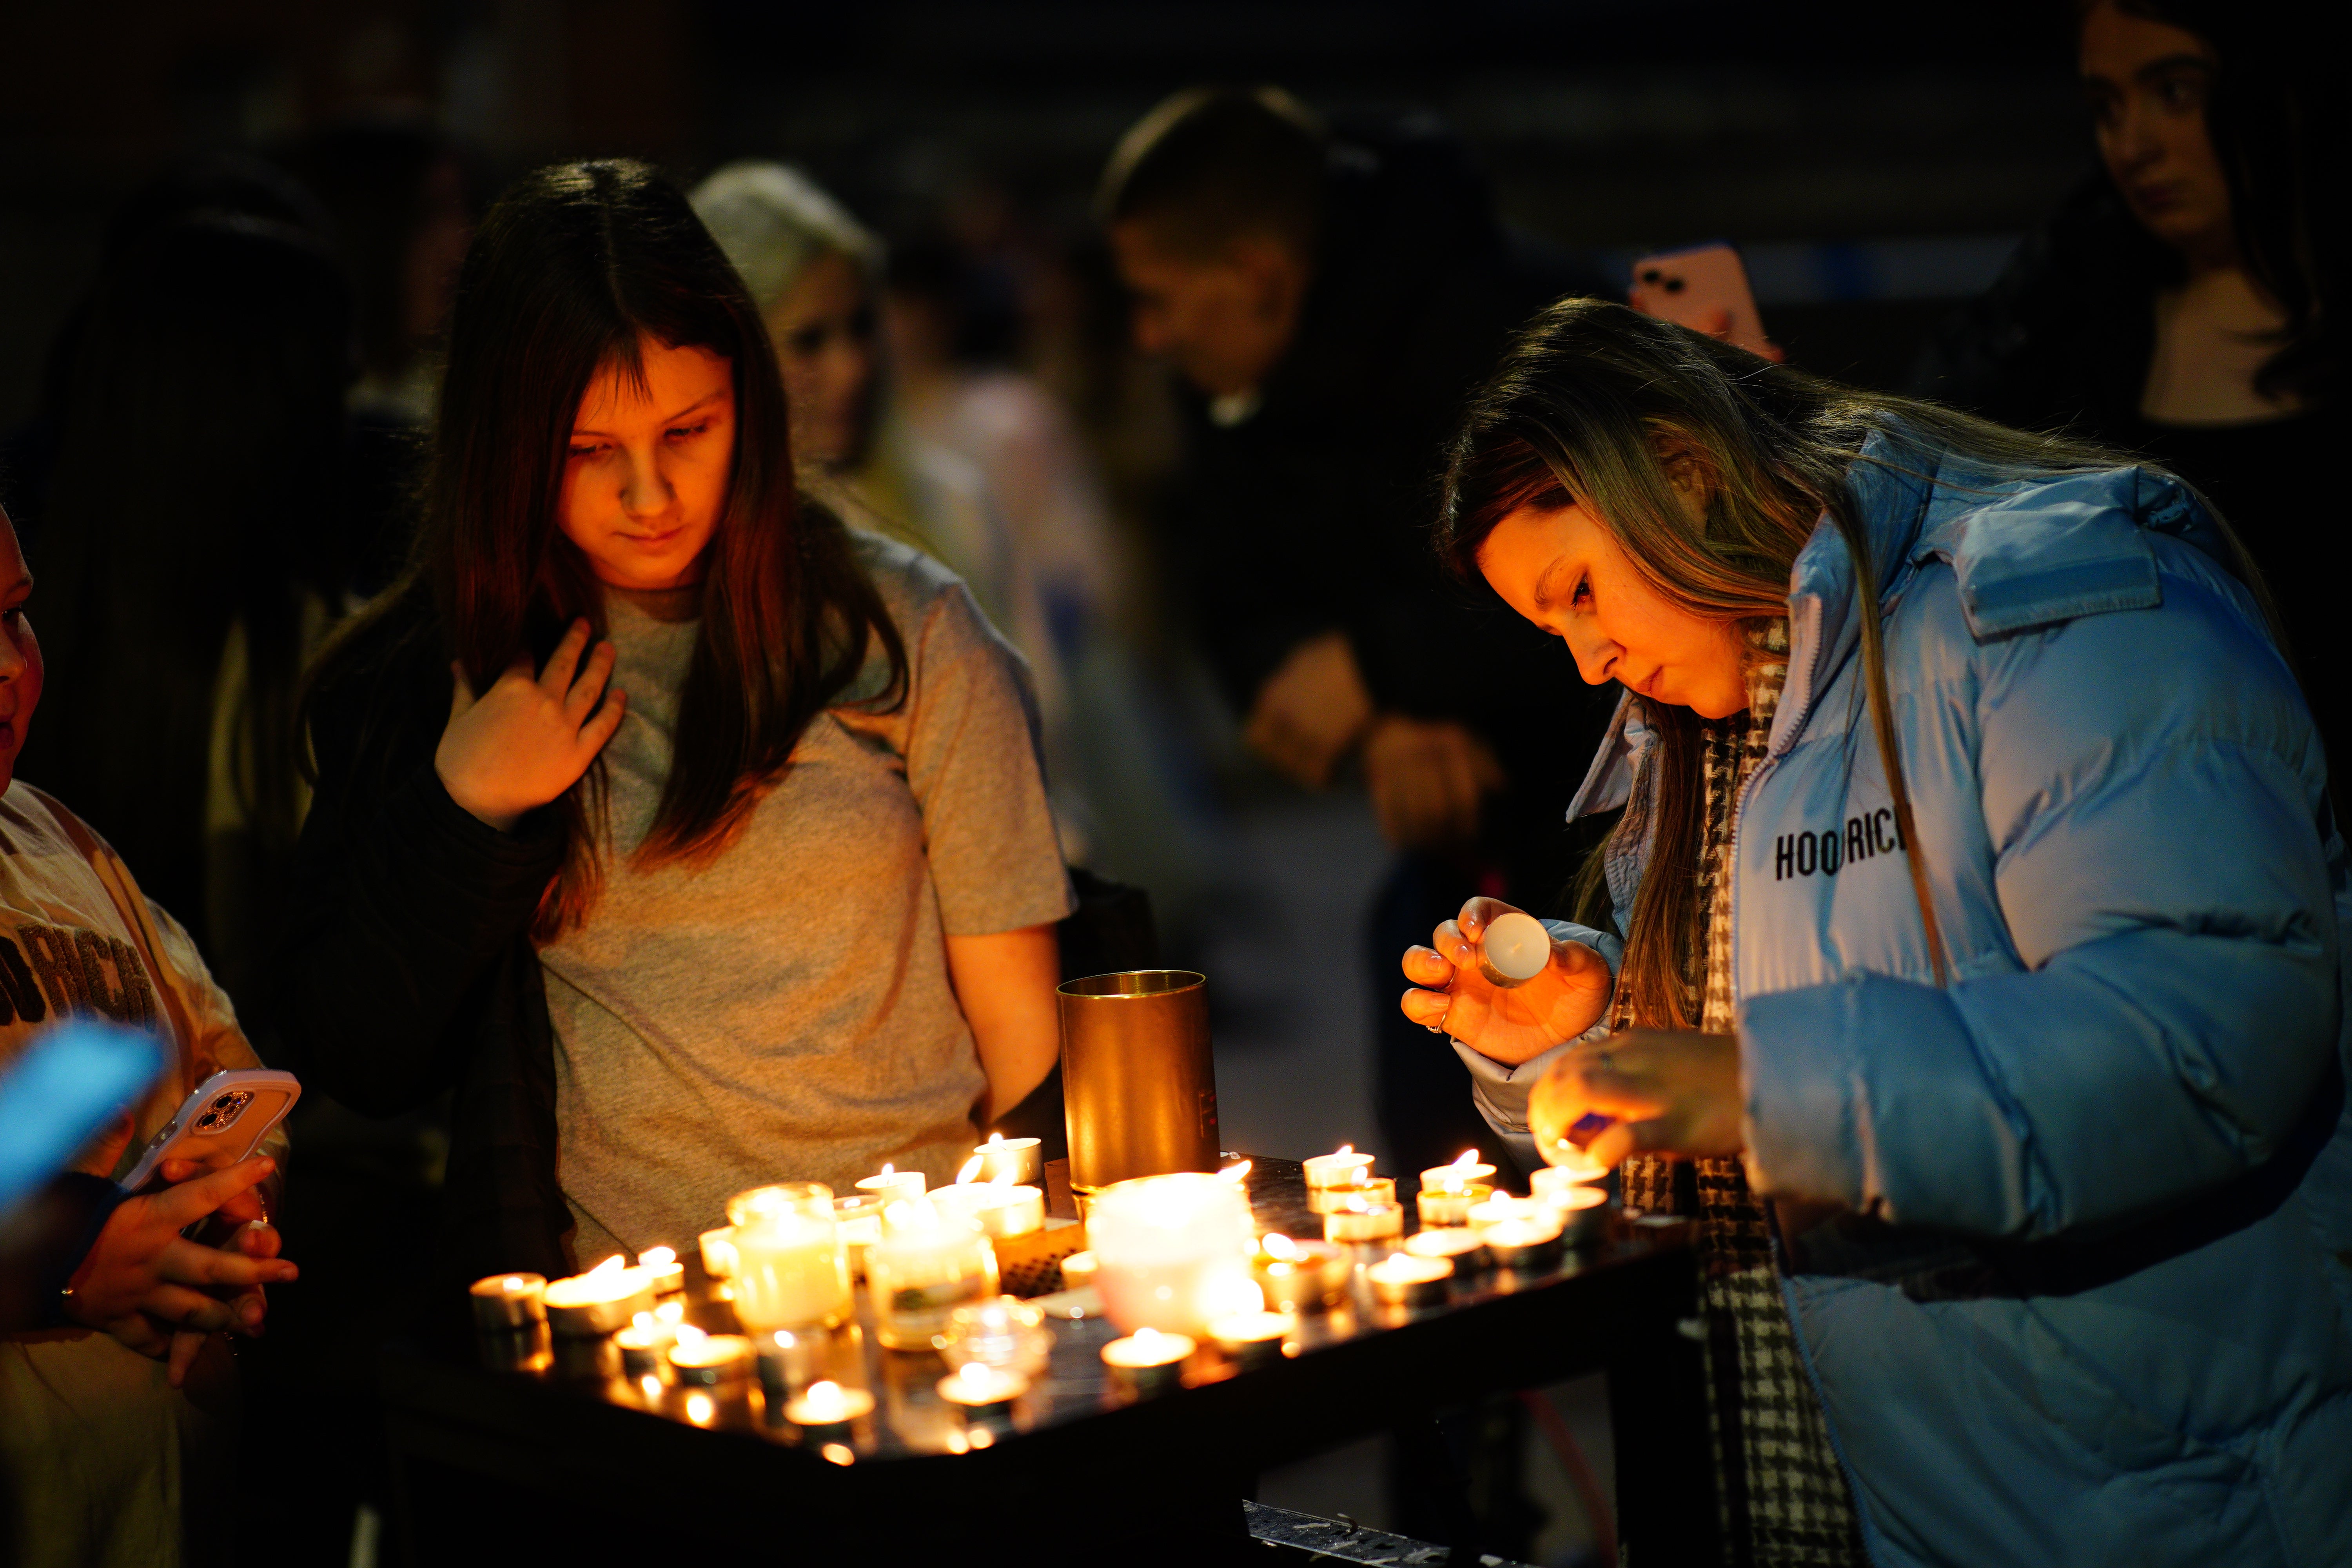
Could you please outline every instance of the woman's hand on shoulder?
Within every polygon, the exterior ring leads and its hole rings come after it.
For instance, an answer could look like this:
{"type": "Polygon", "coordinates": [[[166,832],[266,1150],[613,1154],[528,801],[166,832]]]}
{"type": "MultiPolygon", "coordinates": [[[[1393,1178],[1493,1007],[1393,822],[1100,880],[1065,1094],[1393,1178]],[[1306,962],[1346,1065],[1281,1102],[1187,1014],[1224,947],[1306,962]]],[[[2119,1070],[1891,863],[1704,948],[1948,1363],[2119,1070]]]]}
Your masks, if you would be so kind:
{"type": "Polygon", "coordinates": [[[1515,1066],[1585,1032],[1599,1021],[1612,994],[1613,980],[1605,959],[1592,948],[1576,942],[1553,940],[1549,963],[1542,972],[1516,987],[1497,987],[1480,973],[1477,942],[1493,921],[1515,910],[1494,899],[1475,898],[1433,932],[1432,945],[1409,949],[1402,961],[1405,975],[1415,986],[1402,997],[1402,1011],[1415,1022],[1442,1032],[1496,1061],[1515,1066]]]}
{"type": "Polygon", "coordinates": [[[454,684],[450,716],[436,752],[435,770],[453,800],[475,817],[501,832],[511,831],[524,814],[556,800],[582,776],[620,724],[626,694],[607,686],[617,657],[609,640],[587,651],[592,630],[584,618],[574,623],[536,676],[527,655],[520,656],[487,691],[477,697],[461,665],[453,666],[454,684]]]}

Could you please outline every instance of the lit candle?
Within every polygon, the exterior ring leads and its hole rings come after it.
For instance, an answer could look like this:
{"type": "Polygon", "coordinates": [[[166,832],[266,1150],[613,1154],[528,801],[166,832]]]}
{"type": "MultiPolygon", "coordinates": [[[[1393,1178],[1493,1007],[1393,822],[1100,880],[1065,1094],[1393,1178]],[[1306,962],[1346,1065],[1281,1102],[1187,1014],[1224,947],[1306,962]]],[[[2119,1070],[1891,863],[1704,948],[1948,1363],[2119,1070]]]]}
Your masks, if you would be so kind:
{"type": "Polygon", "coordinates": [[[1031,1376],[1043,1373],[1055,1339],[1041,1310],[1009,1295],[988,1301],[964,1305],[950,1310],[946,1328],[935,1342],[943,1358],[951,1367],[974,1363],[1009,1369],[1031,1376]]]}
{"type": "Polygon", "coordinates": [[[495,1275],[476,1281],[468,1288],[476,1327],[490,1332],[505,1332],[530,1327],[546,1320],[543,1295],[547,1283],[543,1276],[534,1273],[495,1275]]]}
{"type": "Polygon", "coordinates": [[[1486,1267],[1487,1262],[1484,1243],[1476,1233],[1465,1227],[1423,1228],[1404,1239],[1404,1251],[1414,1257],[1444,1259],[1452,1262],[1458,1276],[1465,1276],[1486,1267]]]}
{"type": "Polygon", "coordinates": [[[1253,1229],[1246,1196],[1237,1186],[1213,1174],[1181,1173],[1139,1178],[1115,1184],[1097,1194],[1088,1211],[1087,1236],[1097,1264],[1096,1282],[1108,1317],[1129,1332],[1147,1326],[1172,1334],[1196,1332],[1212,1318],[1260,1304],[1248,1268],[1253,1229]]]}
{"type": "Polygon", "coordinates": [[[1611,1169],[1596,1160],[1585,1150],[1563,1139],[1559,1141],[1554,1148],[1546,1152],[1547,1167],[1535,1173],[1531,1179],[1531,1187],[1540,1188],[1549,1175],[1552,1180],[1574,1183],[1597,1183],[1605,1181],[1611,1169]]]}
{"type": "Polygon", "coordinates": [[[1372,1155],[1355,1152],[1350,1145],[1343,1144],[1339,1150],[1330,1154],[1310,1157],[1301,1163],[1309,1192],[1321,1187],[1360,1185],[1370,1173],[1374,1162],[1372,1155]]]}
{"type": "Polygon", "coordinates": [[[1223,1179],[1239,1185],[1245,1185],[1248,1176],[1254,1166],[1254,1160],[1244,1159],[1235,1164],[1221,1168],[1216,1173],[1223,1179]]]}
{"type": "Polygon", "coordinates": [[[700,1233],[698,1244],[706,1272],[714,1281],[731,1279],[735,1269],[735,1255],[733,1247],[734,1229],[731,1226],[700,1233]]]}
{"type": "Polygon", "coordinates": [[[944,1401],[965,1407],[969,1415],[977,1416],[1000,1413],[1029,1388],[1029,1379],[1017,1372],[971,1361],[939,1381],[936,1388],[944,1401]]]}
{"type": "Polygon", "coordinates": [[[993,1252],[979,1226],[965,1217],[941,1214],[928,1198],[891,1204],[885,1213],[882,1238],[866,1250],[866,1271],[874,1306],[877,1336],[886,1349],[930,1350],[952,1307],[999,1294],[999,1278],[993,1252]]]}
{"type": "Polygon", "coordinates": [[[1129,1337],[1112,1341],[1099,1352],[1102,1360],[1121,1384],[1139,1397],[1166,1393],[1181,1385],[1182,1362],[1195,1352],[1197,1342],[1188,1335],[1164,1333],[1144,1326],[1129,1337]]]}
{"type": "Polygon", "coordinates": [[[982,1161],[980,1180],[1021,1184],[1042,1185],[1044,1179],[1044,1162],[1041,1141],[1036,1138],[1004,1139],[1000,1132],[992,1132],[986,1142],[975,1148],[973,1153],[982,1161]]]}
{"type": "Polygon", "coordinates": [[[811,1384],[801,1394],[786,1403],[783,1415],[788,1422],[804,1428],[831,1428],[845,1426],[871,1414],[876,1403],[873,1394],[865,1389],[845,1387],[828,1379],[811,1384]]]}
{"type": "Polygon", "coordinates": [[[637,1267],[648,1275],[656,1297],[680,1293],[684,1288],[684,1268],[674,1248],[664,1246],[646,1249],[639,1254],[637,1267]]]}
{"type": "Polygon", "coordinates": [[[1402,1207],[1395,1203],[1369,1203],[1360,1198],[1353,1198],[1347,1206],[1325,1213],[1325,1241],[1342,1244],[1370,1244],[1393,1240],[1402,1236],[1402,1207]]]}
{"type": "Polygon", "coordinates": [[[1546,1265],[1559,1249],[1562,1228],[1557,1217],[1549,1215],[1540,1218],[1511,1218],[1490,1224],[1481,1231],[1481,1237],[1498,1269],[1531,1270],[1546,1265]]]}
{"type": "Polygon", "coordinates": [[[853,1280],[864,1279],[866,1249],[882,1236],[882,1215],[887,1202],[873,1194],[862,1192],[836,1197],[834,1202],[835,1216],[853,1280]]]}
{"type": "Polygon", "coordinates": [[[1360,1198],[1365,1205],[1397,1203],[1395,1178],[1366,1175],[1360,1184],[1309,1189],[1307,1195],[1310,1212],[1327,1214],[1338,1209],[1351,1206],[1360,1198]]]}
{"type": "Polygon", "coordinates": [[[734,1229],[735,1270],[733,1298],[737,1316],[745,1327],[756,1332],[838,1325],[852,1315],[849,1270],[827,1197],[816,1212],[803,1208],[764,1211],[734,1229]]]}
{"type": "Polygon", "coordinates": [[[1344,1249],[1320,1241],[1297,1241],[1279,1233],[1269,1233],[1260,1241],[1260,1248],[1252,1264],[1252,1272],[1268,1309],[1291,1312],[1314,1311],[1339,1303],[1345,1296],[1353,1266],[1344,1249]]]}
{"type": "Polygon", "coordinates": [[[1415,1197],[1419,1222],[1425,1228],[1465,1226],[1470,1209],[1492,1195],[1493,1188],[1482,1182],[1454,1186],[1424,1186],[1415,1197]]]}
{"type": "Polygon", "coordinates": [[[1573,1244],[1585,1242],[1600,1236],[1606,1228],[1609,1213],[1607,1194],[1601,1189],[1591,1186],[1573,1186],[1565,1190],[1558,1198],[1545,1201],[1545,1205],[1562,1223],[1568,1241],[1573,1244]]]}
{"type": "Polygon", "coordinates": [[[744,1336],[730,1334],[703,1334],[682,1324],[679,1337],[670,1347],[667,1354],[674,1380],[681,1386],[716,1388],[741,1377],[751,1352],[751,1342],[744,1336]]]}
{"type": "Polygon", "coordinates": [[[977,1223],[987,1236],[1009,1237],[1031,1234],[1045,1227],[1044,1191],[1038,1186],[972,1181],[934,1190],[928,1195],[942,1212],[961,1215],[977,1223]]]}
{"type": "Polygon", "coordinates": [[[657,1384],[666,1363],[666,1352],[675,1338],[668,1326],[658,1324],[651,1314],[639,1314],[635,1323],[615,1332],[614,1341],[620,1352],[623,1375],[641,1380],[651,1378],[657,1384]]]}
{"type": "Polygon", "coordinates": [[[1512,1220],[1540,1220],[1553,1217],[1550,1205],[1530,1198],[1498,1193],[1472,1206],[1467,1216],[1468,1227],[1482,1233],[1490,1226],[1512,1220]]]}
{"type": "Polygon", "coordinates": [[[794,1391],[809,1386],[823,1369],[829,1344],[821,1335],[796,1335],[791,1331],[777,1331],[753,1340],[757,1373],[772,1419],[781,1417],[782,1406],[794,1391]]]}
{"type": "Polygon", "coordinates": [[[1062,1259],[1059,1266],[1063,1290],[1074,1290],[1092,1285],[1096,1280],[1097,1265],[1095,1254],[1089,1249],[1070,1254],[1062,1259]]]}
{"type": "Polygon", "coordinates": [[[1283,1359],[1285,1339],[1297,1321],[1286,1313],[1269,1310],[1228,1314],[1207,1324],[1208,1336],[1224,1354],[1234,1359],[1244,1372],[1283,1359]]]}
{"type": "Polygon", "coordinates": [[[1445,1299],[1447,1284],[1454,1273],[1454,1264],[1446,1258],[1416,1256],[1394,1251],[1387,1259],[1369,1266],[1365,1274],[1377,1300],[1387,1305],[1416,1308],[1438,1304],[1445,1299]]]}
{"type": "Polygon", "coordinates": [[[1474,1184],[1489,1183],[1496,1173],[1496,1166],[1481,1161],[1475,1149],[1470,1149],[1448,1164],[1426,1169],[1421,1173],[1423,1189],[1461,1190],[1474,1184]]]}
{"type": "Polygon", "coordinates": [[[858,1180],[856,1184],[860,1191],[874,1194],[886,1203],[911,1200],[924,1196],[926,1189],[925,1176],[920,1171],[898,1172],[887,1162],[878,1174],[858,1180]]]}
{"type": "Polygon", "coordinates": [[[587,1273],[552,1281],[545,1286],[541,1297],[552,1332],[562,1337],[586,1338],[605,1335],[629,1324],[637,1312],[652,1310],[654,1300],[650,1279],[643,1271],[625,1267],[623,1257],[617,1253],[587,1273]]]}

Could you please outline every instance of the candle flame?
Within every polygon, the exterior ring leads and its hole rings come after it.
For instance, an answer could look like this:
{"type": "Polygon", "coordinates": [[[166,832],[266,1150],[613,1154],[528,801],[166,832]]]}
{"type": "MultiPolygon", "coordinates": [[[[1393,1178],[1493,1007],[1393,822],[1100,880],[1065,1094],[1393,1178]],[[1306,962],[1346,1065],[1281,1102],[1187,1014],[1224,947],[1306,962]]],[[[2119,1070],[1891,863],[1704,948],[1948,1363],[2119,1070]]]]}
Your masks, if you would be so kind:
{"type": "Polygon", "coordinates": [[[521,1291],[526,1288],[526,1282],[520,1277],[508,1277],[502,1282],[501,1288],[503,1291],[510,1293],[521,1291]]]}
{"type": "Polygon", "coordinates": [[[658,1376],[650,1373],[643,1375],[640,1380],[640,1385],[647,1401],[658,1401],[661,1395],[661,1383],[658,1376]]]}
{"type": "Polygon", "coordinates": [[[984,1157],[975,1152],[960,1169],[955,1178],[956,1184],[965,1184],[972,1183],[985,1164],[984,1157]]]}
{"type": "Polygon", "coordinates": [[[648,1311],[642,1311],[635,1314],[632,1321],[632,1325],[638,1330],[649,1333],[655,1331],[656,1324],[654,1315],[648,1311]]]}
{"type": "Polygon", "coordinates": [[[715,1415],[715,1405],[707,1394],[698,1392],[689,1395],[686,1405],[686,1413],[690,1422],[698,1426],[708,1426],[715,1415]]]}
{"type": "Polygon", "coordinates": [[[1351,1143],[1344,1143],[1334,1152],[1338,1155],[1349,1155],[1355,1152],[1351,1143]]]}
{"type": "Polygon", "coordinates": [[[1481,1163],[1479,1157],[1479,1151],[1474,1147],[1466,1150],[1451,1163],[1456,1167],[1470,1167],[1481,1163]]]}
{"type": "Polygon", "coordinates": [[[1242,1184],[1253,1167],[1254,1162],[1250,1160],[1244,1160],[1237,1164],[1224,1168],[1218,1173],[1222,1177],[1236,1184],[1242,1184]]]}
{"type": "Polygon", "coordinates": [[[990,1179],[991,1184],[1002,1187],[1008,1187],[1015,1184],[1015,1172],[1008,1163],[1000,1166],[990,1179]]]}
{"type": "Polygon", "coordinates": [[[677,1255],[675,1249],[666,1246],[646,1249],[639,1254],[639,1267],[649,1268],[665,1268],[677,1262],[677,1255]]]}
{"type": "Polygon", "coordinates": [[[682,1322],[686,1306],[682,1300],[673,1299],[657,1304],[655,1310],[655,1317],[663,1323],[675,1326],[682,1322]]]}
{"type": "Polygon", "coordinates": [[[1348,1197],[1346,1205],[1349,1211],[1359,1213],[1368,1212],[1369,1205],[1367,1201],[1360,1193],[1348,1197]]]}
{"type": "Polygon", "coordinates": [[[1147,1325],[1138,1329],[1132,1337],[1138,1349],[1143,1351],[1156,1351],[1159,1341],[1163,1337],[1160,1331],[1147,1325]]]}
{"type": "Polygon", "coordinates": [[[708,1337],[705,1331],[692,1324],[680,1321],[674,1328],[679,1348],[690,1353],[700,1347],[708,1337]]]}
{"type": "Polygon", "coordinates": [[[993,1147],[1002,1145],[1004,1141],[1001,1131],[991,1132],[987,1141],[988,1146],[993,1147]]]}
{"type": "Polygon", "coordinates": [[[588,1277],[593,1278],[604,1276],[622,1269],[625,1267],[625,1255],[615,1253],[588,1271],[588,1277]]]}
{"type": "Polygon", "coordinates": [[[1391,1266],[1409,1266],[1409,1260],[1404,1253],[1400,1251],[1391,1253],[1386,1262],[1391,1266]]]}
{"type": "Polygon", "coordinates": [[[1268,1256],[1286,1262],[1297,1262],[1302,1255],[1296,1243],[1285,1234],[1269,1232],[1261,1241],[1262,1248],[1268,1256]]]}
{"type": "Polygon", "coordinates": [[[877,1174],[887,1177],[895,1173],[893,1165],[887,1161],[877,1174]]]}

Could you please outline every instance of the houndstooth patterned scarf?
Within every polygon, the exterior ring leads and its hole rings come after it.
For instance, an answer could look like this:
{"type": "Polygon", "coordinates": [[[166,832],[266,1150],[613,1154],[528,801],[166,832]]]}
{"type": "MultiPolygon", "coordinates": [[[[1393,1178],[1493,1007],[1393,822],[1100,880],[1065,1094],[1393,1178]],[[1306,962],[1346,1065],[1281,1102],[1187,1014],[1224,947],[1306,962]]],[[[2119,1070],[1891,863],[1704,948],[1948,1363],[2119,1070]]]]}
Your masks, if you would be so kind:
{"type": "MultiPolygon", "coordinates": [[[[1827,1435],[1824,1418],[1797,1350],[1779,1284],[1768,1215],[1748,1189],[1740,1160],[1706,1158],[1685,1163],[1637,1155],[1622,1171],[1627,1209],[1693,1215],[1698,1222],[1702,1314],[1707,1328],[1709,1422],[1727,1562],[1760,1568],[1801,1568],[1867,1563],[1848,1486],[1827,1435]]],[[[1703,841],[1698,871],[1698,919],[1685,1001],[1696,1002],[1702,1029],[1728,1034],[1736,1026],[1731,914],[1733,831],[1738,794],[1764,755],[1786,672],[1787,623],[1776,619],[1753,639],[1765,657],[1751,671],[1747,711],[1704,724],[1703,841]]]]}

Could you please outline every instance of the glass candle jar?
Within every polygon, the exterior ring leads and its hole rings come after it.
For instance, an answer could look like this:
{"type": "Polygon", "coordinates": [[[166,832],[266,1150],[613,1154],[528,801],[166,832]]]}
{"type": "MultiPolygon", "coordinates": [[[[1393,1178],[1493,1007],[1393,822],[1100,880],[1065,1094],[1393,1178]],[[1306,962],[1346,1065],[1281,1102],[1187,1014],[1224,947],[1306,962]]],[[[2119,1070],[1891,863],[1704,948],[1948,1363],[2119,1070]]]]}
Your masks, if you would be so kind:
{"type": "Polygon", "coordinates": [[[930,1351],[954,1307],[990,1299],[999,1294],[999,1277],[993,1250],[979,1225],[964,1217],[941,1214],[928,1199],[891,1204],[885,1213],[882,1238],[866,1249],[866,1270],[875,1311],[877,1336],[887,1349],[930,1351]]]}
{"type": "Polygon", "coordinates": [[[1145,1326],[1173,1334],[1200,1334],[1209,1320],[1237,1310],[1257,1310],[1263,1301],[1248,1270],[1255,1233],[1246,1197],[1237,1185],[1213,1174],[1187,1173],[1138,1178],[1108,1185],[1095,1196],[1088,1217],[1088,1239],[1097,1262],[1096,1284],[1113,1323],[1130,1333],[1145,1326]]]}
{"type": "Polygon", "coordinates": [[[832,1194],[821,1184],[805,1183],[759,1189],[730,1204],[730,1213],[741,1212],[734,1229],[733,1302],[738,1319],[754,1333],[839,1325],[852,1315],[849,1270],[835,1219],[832,1194]]]}

